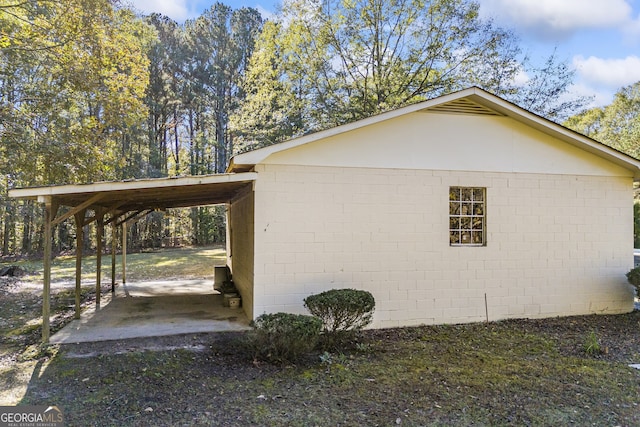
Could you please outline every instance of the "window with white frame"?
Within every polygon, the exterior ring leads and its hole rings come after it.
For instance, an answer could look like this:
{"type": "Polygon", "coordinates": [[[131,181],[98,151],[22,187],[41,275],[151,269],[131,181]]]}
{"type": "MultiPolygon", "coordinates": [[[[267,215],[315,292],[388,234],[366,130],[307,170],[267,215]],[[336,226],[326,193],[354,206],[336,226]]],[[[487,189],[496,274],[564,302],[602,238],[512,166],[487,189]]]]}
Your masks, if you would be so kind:
{"type": "Polygon", "coordinates": [[[449,194],[449,224],[450,246],[482,246],[486,244],[486,189],[475,187],[450,187],[449,194]]]}

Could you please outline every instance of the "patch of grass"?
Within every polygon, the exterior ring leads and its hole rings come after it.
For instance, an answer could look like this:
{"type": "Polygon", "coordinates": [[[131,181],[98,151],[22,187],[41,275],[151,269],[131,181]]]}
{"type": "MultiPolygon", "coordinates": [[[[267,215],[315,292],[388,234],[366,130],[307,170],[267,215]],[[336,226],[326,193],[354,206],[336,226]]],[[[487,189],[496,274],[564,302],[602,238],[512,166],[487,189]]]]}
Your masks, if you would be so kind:
{"type": "MultiPolygon", "coordinates": [[[[214,424],[234,426],[255,425],[271,426],[346,425],[638,425],[640,421],[639,373],[617,359],[594,359],[581,350],[581,338],[594,327],[603,337],[625,325],[639,323],[640,312],[627,315],[574,318],[565,322],[580,322],[580,328],[566,328],[560,320],[503,322],[488,324],[422,327],[364,331],[359,338],[366,351],[359,351],[358,346],[341,353],[324,353],[319,357],[294,366],[275,367],[268,364],[254,364],[242,345],[242,333],[202,336],[198,339],[211,344],[208,351],[177,350],[160,352],[140,350],[69,360],[62,349],[39,378],[33,380],[22,404],[40,404],[52,399],[69,413],[69,424],[165,425],[214,424]]],[[[163,337],[163,342],[194,344],[194,337],[163,337]]],[[[638,342],[640,331],[636,329],[625,338],[638,342]]],[[[622,349],[616,357],[624,358],[622,349]]]]}
{"type": "MultiPolygon", "coordinates": [[[[443,426],[448,425],[640,425],[640,372],[626,365],[640,362],[640,311],[618,316],[589,316],[536,320],[519,320],[477,324],[432,326],[361,331],[355,341],[341,349],[282,366],[255,362],[245,348],[244,333],[202,334],[40,348],[37,330],[28,328],[8,339],[4,331],[19,329],[38,318],[41,310],[38,297],[17,291],[0,297],[0,310],[3,329],[0,338],[0,359],[9,360],[23,353],[33,375],[18,370],[19,361],[0,371],[0,390],[15,390],[23,397],[12,404],[57,404],[64,412],[68,425],[149,425],[160,426],[187,425],[264,426],[367,425],[443,426]],[[605,352],[595,355],[586,354],[584,345],[592,332],[605,352]],[[179,350],[149,351],[145,345],[179,350]],[[25,380],[23,388],[15,386],[25,380]]],[[[166,272],[182,268],[162,259],[169,253],[141,254],[139,278],[154,278],[153,262],[166,262],[166,272]]],[[[197,272],[212,264],[210,256],[185,252],[185,269],[197,272]]],[[[73,305],[73,293],[52,298],[52,312],[73,305]]],[[[82,298],[92,298],[90,286],[82,298]]]]}
{"type": "Polygon", "coordinates": [[[583,348],[584,346],[584,352],[589,355],[594,355],[601,354],[603,351],[600,345],[600,343],[595,331],[591,330],[585,338],[583,348]]]}
{"type": "Polygon", "coordinates": [[[59,347],[50,345],[33,344],[26,347],[26,348],[18,358],[18,360],[22,362],[26,361],[47,359],[53,357],[58,353],[59,347]]]}
{"type": "MultiPolygon", "coordinates": [[[[36,260],[11,262],[31,274],[18,278],[0,278],[0,389],[5,392],[0,394],[0,405],[15,405],[28,386],[29,379],[35,375],[34,369],[46,365],[46,361],[54,356],[49,347],[40,348],[42,301],[40,294],[42,277],[42,260],[36,260]]],[[[207,248],[187,248],[164,250],[152,253],[128,254],[128,276],[130,280],[153,279],[161,279],[171,277],[206,277],[213,274],[215,265],[223,264],[225,259],[224,249],[217,247],[207,248]]],[[[75,306],[75,290],[71,287],[52,286],[51,298],[51,334],[55,333],[73,318],[75,306]]],[[[75,279],[75,257],[69,256],[55,258],[52,263],[52,278],[54,282],[65,281],[73,283],[75,279]]],[[[82,279],[90,282],[95,280],[95,256],[84,257],[82,279]]],[[[81,309],[95,300],[95,286],[85,284],[81,289],[81,309]]],[[[103,280],[109,280],[111,271],[109,255],[103,257],[103,280]]],[[[120,274],[120,257],[118,257],[117,273],[120,274]]],[[[71,372],[75,372],[76,368],[70,367],[71,372]]]]}
{"type": "MultiPolygon", "coordinates": [[[[214,265],[225,265],[226,257],[224,248],[188,248],[165,250],[149,253],[127,254],[127,277],[131,280],[152,280],[176,277],[185,278],[194,278],[212,276],[214,272],[214,265]]],[[[120,257],[118,257],[117,265],[121,265],[120,257]]]]}
{"type": "MultiPolygon", "coordinates": [[[[127,253],[127,278],[132,281],[141,280],[151,280],[175,277],[188,278],[195,278],[213,275],[214,265],[225,265],[225,250],[221,247],[208,247],[206,248],[182,248],[160,249],[154,252],[127,253]]],[[[62,256],[52,259],[52,280],[61,281],[75,281],[75,256],[62,256]]],[[[21,279],[27,281],[33,281],[42,280],[42,260],[22,260],[11,263],[19,266],[29,273],[21,279]]],[[[94,279],[96,274],[96,255],[83,257],[82,280],[88,280],[94,279]]],[[[111,276],[111,255],[102,255],[102,274],[105,279],[111,276]]],[[[122,256],[116,255],[116,270],[117,278],[121,274],[122,256]]]]}
{"type": "Polygon", "coordinates": [[[35,322],[31,322],[14,329],[9,330],[2,335],[9,338],[18,336],[27,335],[34,333],[39,330],[42,324],[40,319],[35,322]]]}

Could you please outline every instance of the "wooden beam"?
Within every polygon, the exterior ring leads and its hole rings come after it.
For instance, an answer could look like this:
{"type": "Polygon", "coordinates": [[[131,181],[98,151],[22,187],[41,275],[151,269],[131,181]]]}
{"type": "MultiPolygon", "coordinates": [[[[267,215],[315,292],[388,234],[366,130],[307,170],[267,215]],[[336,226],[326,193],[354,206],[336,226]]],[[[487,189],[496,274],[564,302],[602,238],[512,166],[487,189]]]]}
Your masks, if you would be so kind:
{"type": "Polygon", "coordinates": [[[127,244],[127,225],[126,221],[122,223],[122,282],[123,286],[125,285],[126,281],[126,266],[127,244]]]}
{"type": "Polygon", "coordinates": [[[104,216],[101,208],[96,211],[97,220],[96,239],[97,240],[96,245],[96,306],[99,307],[101,298],[101,274],[103,245],[104,233],[104,216]]]}
{"type": "Polygon", "coordinates": [[[64,214],[58,217],[53,220],[51,225],[54,226],[60,223],[68,218],[85,209],[106,196],[108,193],[98,193],[79,205],[73,208],[64,214]]]}
{"type": "MultiPolygon", "coordinates": [[[[117,208],[113,209],[110,209],[108,213],[110,213],[111,217],[107,220],[105,220],[105,225],[108,225],[114,222],[118,221],[119,218],[123,215],[127,213],[126,211],[119,210],[117,208]]],[[[117,227],[120,224],[116,224],[117,227]]]]}
{"type": "Polygon", "coordinates": [[[119,207],[120,207],[128,202],[127,200],[121,200],[123,201],[119,201],[106,208],[105,212],[105,216],[107,214],[112,214],[116,211],[117,211],[119,207]]]}
{"type": "Polygon", "coordinates": [[[123,218],[119,220],[114,224],[117,226],[119,226],[127,222],[131,219],[142,213],[142,211],[136,211],[134,212],[130,212],[123,218]]]}
{"type": "Polygon", "coordinates": [[[75,284],[75,319],[80,319],[81,309],[80,311],[81,284],[82,264],[84,240],[84,227],[83,227],[86,210],[83,210],[74,214],[76,227],[76,261],[75,284]]]}
{"type": "MultiPolygon", "coordinates": [[[[108,214],[115,212],[119,207],[126,203],[126,201],[120,201],[103,210],[103,218],[108,214]]],[[[97,220],[98,219],[98,215],[97,214],[91,217],[87,218],[86,217],[85,224],[83,225],[88,225],[97,220]]],[[[114,217],[113,217],[106,222],[103,224],[107,225],[114,221],[114,217]]],[[[118,217],[116,216],[115,216],[116,219],[118,217]]]]}
{"type": "Polygon", "coordinates": [[[118,212],[117,214],[113,213],[112,212],[112,216],[108,219],[105,220],[105,225],[109,225],[115,222],[114,227],[115,227],[119,226],[119,222],[117,222],[119,219],[125,212],[118,212]]]}
{"type": "Polygon", "coordinates": [[[40,200],[44,203],[44,235],[43,284],[42,332],[42,343],[48,343],[50,335],[50,296],[51,274],[52,240],[52,219],[57,214],[58,204],[50,197],[46,197],[40,200]]]}
{"type": "Polygon", "coordinates": [[[113,293],[115,292],[116,272],[116,262],[117,240],[117,230],[115,225],[111,227],[112,231],[112,237],[111,241],[112,245],[111,252],[111,292],[113,293]]]}
{"type": "Polygon", "coordinates": [[[116,225],[120,225],[127,222],[137,220],[139,216],[140,217],[144,215],[146,215],[152,212],[154,210],[150,209],[146,209],[148,210],[137,211],[132,213],[116,223],[116,225]]]}
{"type": "Polygon", "coordinates": [[[94,214],[94,216],[88,217],[85,218],[82,225],[85,226],[89,225],[97,220],[97,218],[94,214]]]}

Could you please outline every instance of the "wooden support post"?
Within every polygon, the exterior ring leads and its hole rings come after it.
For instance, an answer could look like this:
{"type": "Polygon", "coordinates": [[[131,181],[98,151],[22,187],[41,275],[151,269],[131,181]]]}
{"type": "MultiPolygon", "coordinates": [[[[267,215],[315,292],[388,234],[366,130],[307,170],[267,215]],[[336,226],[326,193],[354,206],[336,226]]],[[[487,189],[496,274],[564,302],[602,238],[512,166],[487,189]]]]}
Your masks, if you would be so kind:
{"type": "Polygon", "coordinates": [[[96,236],[97,240],[96,249],[97,252],[96,257],[96,306],[100,306],[101,292],[101,278],[102,256],[103,248],[104,226],[104,217],[101,211],[96,211],[97,219],[97,229],[96,236]]]}
{"type": "Polygon", "coordinates": [[[126,282],[126,266],[127,244],[127,225],[126,221],[122,223],[122,281],[123,287],[126,282]]]}
{"type": "Polygon", "coordinates": [[[40,202],[44,203],[44,235],[43,284],[42,330],[42,343],[49,343],[50,331],[50,296],[51,274],[52,242],[52,222],[57,212],[58,205],[53,201],[51,197],[38,198],[40,202]]]}
{"type": "Polygon", "coordinates": [[[116,241],[117,235],[117,230],[115,224],[111,227],[112,229],[112,237],[111,260],[111,292],[114,293],[115,291],[116,262],[117,240],[116,241]]]}
{"type": "Polygon", "coordinates": [[[81,309],[80,311],[81,285],[82,263],[84,240],[84,224],[85,210],[74,214],[76,226],[76,261],[75,284],[75,319],[80,319],[81,309]]]}

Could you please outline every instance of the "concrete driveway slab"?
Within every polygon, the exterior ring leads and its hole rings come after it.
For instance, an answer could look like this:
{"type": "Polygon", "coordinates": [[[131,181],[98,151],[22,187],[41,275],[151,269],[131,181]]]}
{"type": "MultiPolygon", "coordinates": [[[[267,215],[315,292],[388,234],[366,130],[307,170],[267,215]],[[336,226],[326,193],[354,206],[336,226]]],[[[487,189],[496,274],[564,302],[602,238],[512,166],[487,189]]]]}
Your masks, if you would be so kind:
{"type": "Polygon", "coordinates": [[[172,335],[190,333],[249,330],[249,321],[242,310],[223,306],[223,296],[213,290],[213,281],[209,279],[177,280],[141,282],[117,286],[115,294],[104,297],[100,307],[93,307],[82,314],[81,319],[73,321],[51,337],[50,342],[56,344],[103,341],[130,338],[172,335]]]}

